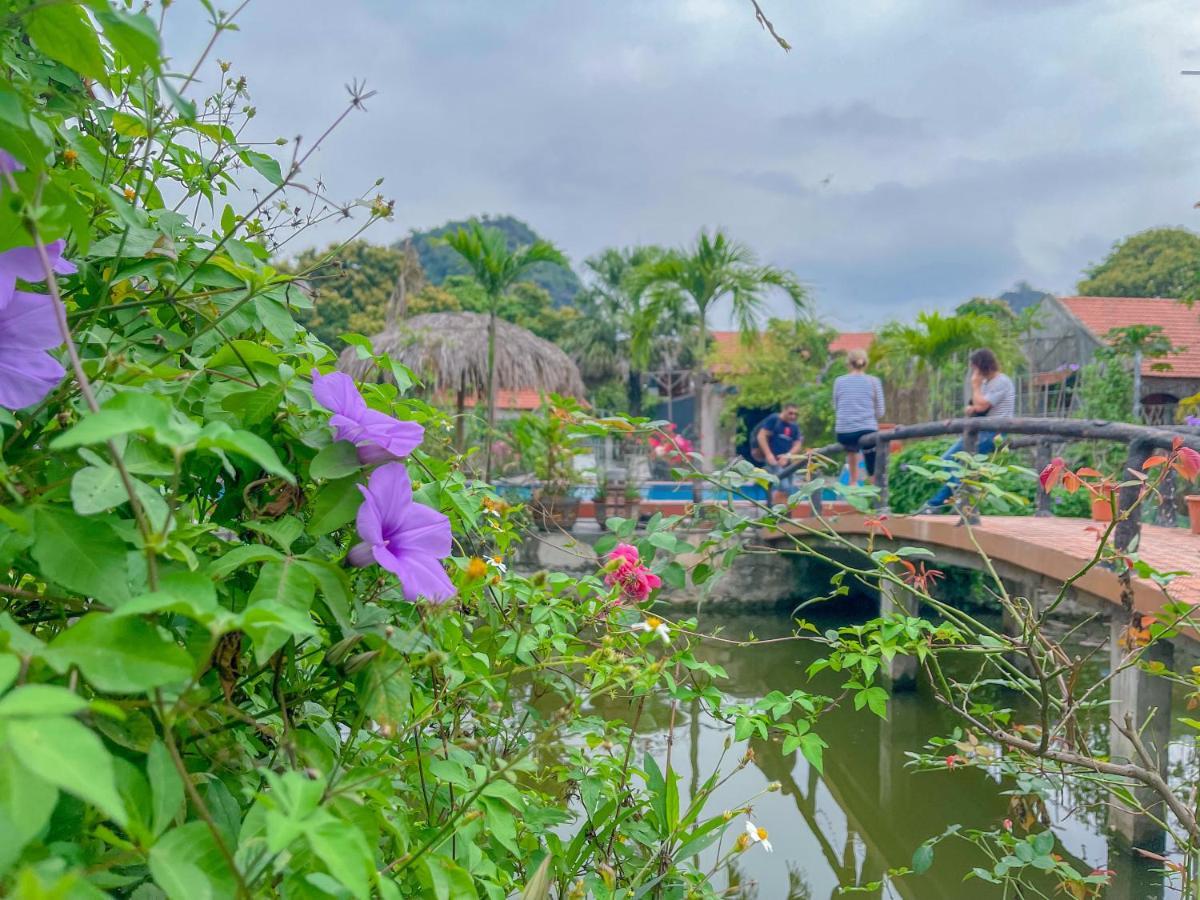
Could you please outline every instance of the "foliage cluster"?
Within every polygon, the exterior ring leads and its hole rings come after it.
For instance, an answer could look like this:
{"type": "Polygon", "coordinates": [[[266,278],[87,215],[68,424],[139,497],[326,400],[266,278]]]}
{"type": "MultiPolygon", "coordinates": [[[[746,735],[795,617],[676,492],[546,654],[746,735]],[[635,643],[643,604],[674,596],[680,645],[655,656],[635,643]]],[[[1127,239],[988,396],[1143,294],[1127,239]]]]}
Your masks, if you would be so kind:
{"type": "MultiPolygon", "coordinates": [[[[312,303],[301,285],[327,261],[321,254],[285,273],[269,261],[294,228],[365,206],[370,221],[391,211],[382,197],[337,204],[301,176],[315,145],[297,144],[283,163],[238,141],[250,108],[245,80],[203,57],[188,76],[165,68],[156,19],[96,0],[16,4],[0,29],[0,146],[16,160],[1,156],[0,250],[43,258],[42,270],[19,268],[20,288],[56,314],[71,371],[40,403],[0,414],[0,893],[26,897],[490,897],[647,892],[713,894],[692,858],[743,822],[704,811],[720,772],[684,801],[676,768],[643,755],[633,740],[639,721],[602,718],[596,705],[611,694],[633,708],[701,699],[720,708],[719,670],[691,654],[687,623],[650,622],[609,575],[515,574],[505,568],[517,542],[512,510],[462,474],[459,461],[414,449],[403,461],[369,443],[334,440],[329,412],[314,401],[311,372],[331,365],[333,353],[295,320],[312,303]],[[441,605],[406,600],[412,535],[397,528],[404,517],[446,537],[454,598],[441,605]],[[409,493],[363,501],[386,467],[409,493]],[[78,272],[50,265],[45,245],[60,239],[78,272]],[[189,98],[205,65],[220,87],[204,101],[189,98]],[[378,504],[392,505],[385,535],[378,504]]],[[[413,395],[411,376],[381,359],[397,379],[338,401],[373,426],[444,433],[449,423],[413,395]]],[[[823,701],[799,691],[761,707],[725,711],[740,733],[800,737],[803,752],[820,765],[816,721],[823,701]]],[[[698,549],[675,535],[680,520],[657,518],[635,536],[632,523],[614,523],[632,555],[678,588],[685,572],[674,556],[698,549]]],[[[572,426],[600,436],[609,425],[574,415],[572,426]]],[[[748,848],[726,840],[719,865],[748,848]]],[[[214,10],[215,35],[234,25],[214,10]]],[[[357,86],[343,116],[363,105],[357,86]]],[[[445,580],[440,559],[420,561],[445,580]]],[[[378,261],[361,246],[349,258],[378,261]]]]}
{"type": "Polygon", "coordinates": [[[1085,278],[1077,284],[1078,293],[1085,296],[1168,298],[1192,301],[1200,294],[1200,236],[1185,228],[1154,228],[1127,237],[1118,242],[1103,261],[1088,268],[1085,278]]]}

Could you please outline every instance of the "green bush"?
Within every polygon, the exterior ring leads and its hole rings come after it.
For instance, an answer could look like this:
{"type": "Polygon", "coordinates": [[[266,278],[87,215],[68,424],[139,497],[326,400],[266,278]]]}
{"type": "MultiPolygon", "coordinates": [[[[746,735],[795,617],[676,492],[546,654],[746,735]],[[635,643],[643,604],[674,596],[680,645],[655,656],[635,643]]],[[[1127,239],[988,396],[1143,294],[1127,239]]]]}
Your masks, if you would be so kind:
{"type": "MultiPolygon", "coordinates": [[[[937,491],[941,483],[912,470],[911,465],[924,466],[928,458],[941,456],[953,443],[953,439],[948,437],[907,444],[889,459],[889,506],[897,514],[913,513],[937,491]]],[[[982,514],[1031,515],[1036,511],[1036,480],[1020,472],[1007,472],[999,479],[998,486],[1005,491],[1021,497],[1028,501],[1024,505],[1002,509],[990,500],[984,503],[982,514]]],[[[1051,493],[1051,510],[1057,516],[1087,518],[1090,514],[1090,495],[1085,491],[1069,494],[1057,486],[1051,493]]],[[[1003,451],[995,457],[998,463],[1030,466],[1029,452],[1023,450],[1003,451]]]]}

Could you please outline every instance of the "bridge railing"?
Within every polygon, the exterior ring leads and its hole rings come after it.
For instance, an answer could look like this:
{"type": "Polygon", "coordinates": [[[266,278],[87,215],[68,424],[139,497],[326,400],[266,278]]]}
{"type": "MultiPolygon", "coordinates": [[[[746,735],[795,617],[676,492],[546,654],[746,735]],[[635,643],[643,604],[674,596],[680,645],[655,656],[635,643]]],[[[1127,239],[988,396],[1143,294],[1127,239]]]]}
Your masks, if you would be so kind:
{"type": "MultiPolygon", "coordinates": [[[[864,436],[858,445],[863,448],[874,446],[876,450],[874,482],[879,491],[881,508],[887,509],[889,452],[891,442],[955,435],[961,437],[965,452],[975,452],[980,431],[994,432],[999,436],[1021,436],[1017,441],[1007,441],[1008,446],[1035,446],[1035,467],[1040,471],[1051,462],[1053,444],[1087,440],[1115,442],[1129,447],[1124,471],[1141,472],[1145,461],[1159,449],[1169,450],[1178,442],[1200,452],[1200,429],[1188,427],[1158,427],[1100,420],[1010,417],[968,417],[896,427],[864,436]]],[[[1118,521],[1114,536],[1116,547],[1123,550],[1133,545],[1141,526],[1140,487],[1136,484],[1125,484],[1118,493],[1118,521]]],[[[1175,474],[1170,472],[1162,484],[1163,502],[1160,507],[1160,524],[1174,525],[1175,474]],[[1163,509],[1171,511],[1169,516],[1163,516],[1163,509]]],[[[831,456],[845,450],[839,444],[833,444],[809,451],[805,459],[785,467],[781,474],[786,476],[801,470],[811,472],[811,455],[831,456]]],[[[1037,490],[1036,515],[1050,515],[1050,498],[1039,482],[1037,490]]],[[[819,495],[814,494],[812,501],[816,512],[820,509],[819,495]]]]}

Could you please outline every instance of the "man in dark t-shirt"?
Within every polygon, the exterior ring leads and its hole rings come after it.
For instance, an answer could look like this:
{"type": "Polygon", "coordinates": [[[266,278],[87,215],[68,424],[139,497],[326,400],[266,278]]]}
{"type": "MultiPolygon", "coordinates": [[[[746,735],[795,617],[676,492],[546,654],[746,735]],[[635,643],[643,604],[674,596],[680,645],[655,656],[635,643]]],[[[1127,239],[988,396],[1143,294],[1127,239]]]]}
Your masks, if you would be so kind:
{"type": "MultiPolygon", "coordinates": [[[[756,461],[765,463],[770,472],[778,476],[781,469],[792,461],[789,457],[801,450],[803,438],[798,425],[799,411],[796,404],[785,404],[778,413],[771,414],[756,426],[754,437],[751,443],[751,452],[756,461]]],[[[794,488],[792,477],[788,476],[780,481],[779,488],[790,494],[794,488]]]]}

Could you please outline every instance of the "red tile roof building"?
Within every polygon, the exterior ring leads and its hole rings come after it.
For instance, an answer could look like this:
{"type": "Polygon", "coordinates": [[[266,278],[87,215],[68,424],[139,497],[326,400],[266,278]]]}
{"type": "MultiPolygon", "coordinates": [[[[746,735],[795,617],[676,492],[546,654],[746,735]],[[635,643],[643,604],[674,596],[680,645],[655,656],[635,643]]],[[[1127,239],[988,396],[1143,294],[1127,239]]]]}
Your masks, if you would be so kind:
{"type": "Polygon", "coordinates": [[[1166,376],[1178,378],[1200,378],[1200,311],[1174,299],[1155,298],[1081,297],[1056,297],[1058,303],[1099,341],[1113,329],[1137,325],[1159,325],[1172,344],[1183,348],[1180,352],[1162,360],[1148,359],[1143,361],[1143,374],[1150,376],[1166,376]],[[1169,362],[1171,369],[1165,372],[1154,369],[1155,364],[1169,362]]]}

